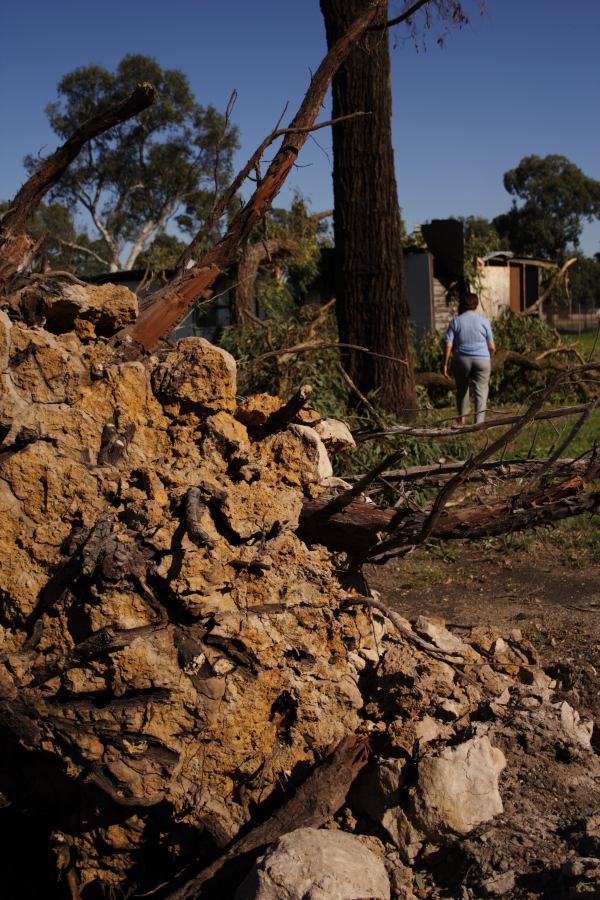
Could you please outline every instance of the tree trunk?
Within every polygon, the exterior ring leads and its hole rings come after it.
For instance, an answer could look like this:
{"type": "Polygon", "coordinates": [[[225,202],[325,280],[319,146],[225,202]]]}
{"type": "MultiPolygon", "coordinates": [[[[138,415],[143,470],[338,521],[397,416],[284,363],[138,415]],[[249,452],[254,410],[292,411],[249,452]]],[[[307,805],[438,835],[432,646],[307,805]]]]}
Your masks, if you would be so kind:
{"type": "MultiPolygon", "coordinates": [[[[410,415],[417,404],[410,350],[409,311],[404,286],[400,213],[398,204],[391,136],[391,116],[392,110],[388,32],[383,30],[371,32],[361,46],[354,48],[333,78],[333,119],[360,110],[372,115],[333,125],[333,150],[335,265],[338,325],[342,342],[366,346],[377,353],[406,359],[406,365],[352,351],[347,354],[347,367],[354,382],[364,395],[377,389],[379,402],[388,410],[404,416],[410,415]]],[[[321,0],[321,8],[325,21],[328,45],[332,44],[367,4],[366,0],[321,0]]],[[[379,21],[385,21],[387,10],[382,9],[379,21]]]]}
{"type": "Polygon", "coordinates": [[[246,325],[257,312],[255,294],[257,277],[260,265],[270,254],[279,251],[284,243],[284,239],[270,239],[251,244],[247,243],[244,247],[238,263],[237,274],[237,283],[235,287],[233,314],[233,320],[235,324],[246,325]]]}

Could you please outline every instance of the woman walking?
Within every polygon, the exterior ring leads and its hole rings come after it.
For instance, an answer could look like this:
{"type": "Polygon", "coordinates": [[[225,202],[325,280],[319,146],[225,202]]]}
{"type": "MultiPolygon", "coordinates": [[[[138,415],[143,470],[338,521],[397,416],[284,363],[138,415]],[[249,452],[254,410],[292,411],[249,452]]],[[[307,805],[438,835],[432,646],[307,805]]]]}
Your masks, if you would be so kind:
{"type": "Polygon", "coordinates": [[[491,358],[496,349],[491,326],[489,320],[475,311],[479,303],[477,295],[473,293],[463,295],[459,304],[459,314],[451,320],[447,331],[443,371],[444,376],[448,377],[448,364],[453,351],[452,370],[456,385],[456,398],[458,414],[458,424],[462,426],[469,411],[469,393],[472,389],[475,403],[476,423],[485,421],[491,369],[491,358]]]}

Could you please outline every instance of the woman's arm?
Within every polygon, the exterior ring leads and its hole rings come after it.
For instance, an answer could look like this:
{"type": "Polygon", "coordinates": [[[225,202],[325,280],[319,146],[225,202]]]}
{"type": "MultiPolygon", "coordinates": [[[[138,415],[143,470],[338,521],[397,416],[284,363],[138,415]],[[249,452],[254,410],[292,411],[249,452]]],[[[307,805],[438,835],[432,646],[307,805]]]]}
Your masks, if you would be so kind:
{"type": "Polygon", "coordinates": [[[453,346],[453,342],[449,342],[447,341],[445,345],[445,352],[443,366],[443,375],[448,378],[448,365],[453,346]]]}

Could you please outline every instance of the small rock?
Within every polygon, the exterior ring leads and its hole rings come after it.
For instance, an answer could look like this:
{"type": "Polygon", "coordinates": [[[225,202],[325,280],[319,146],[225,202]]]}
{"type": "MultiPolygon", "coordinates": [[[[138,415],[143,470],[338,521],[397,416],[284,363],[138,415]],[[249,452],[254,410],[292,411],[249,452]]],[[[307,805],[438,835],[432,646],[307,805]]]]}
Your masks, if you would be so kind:
{"type": "Polygon", "coordinates": [[[560,715],[562,727],[572,741],[587,750],[591,747],[591,739],[593,731],[593,721],[581,721],[579,715],[567,702],[563,702],[559,706],[560,715]]]}
{"type": "Polygon", "coordinates": [[[515,883],[515,873],[512,871],[508,871],[494,876],[481,883],[481,888],[485,896],[494,897],[503,896],[514,889],[515,883]]]}
{"type": "Polygon", "coordinates": [[[329,451],[337,453],[351,449],[356,446],[355,441],[346,423],[338,419],[328,418],[320,421],[314,426],[315,430],[329,451]]]}

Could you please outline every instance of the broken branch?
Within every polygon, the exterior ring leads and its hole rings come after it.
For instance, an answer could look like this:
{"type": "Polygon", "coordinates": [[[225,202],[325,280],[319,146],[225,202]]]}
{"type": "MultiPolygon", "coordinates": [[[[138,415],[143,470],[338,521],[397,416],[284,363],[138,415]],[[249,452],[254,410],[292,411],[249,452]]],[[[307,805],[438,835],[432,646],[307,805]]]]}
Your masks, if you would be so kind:
{"type": "Polygon", "coordinates": [[[56,152],[42,162],[35,172],[21,188],[10,205],[9,209],[0,223],[0,283],[4,282],[27,264],[33,241],[26,233],[27,223],[44,196],[57,182],[84,146],[96,137],[113,127],[131,118],[150,106],[154,101],[155,92],[152,84],[144,83],[137,86],[131,95],[120,103],[96,114],[81,125],[56,152]]]}
{"type": "Polygon", "coordinates": [[[334,44],[317,69],[299,109],[288,129],[283,143],[275,155],[264,178],[258,185],[251,198],[233,217],[229,228],[224,237],[191,268],[179,274],[168,286],[153,295],[153,300],[134,325],[125,331],[146,350],[151,350],[183,317],[198,295],[213,283],[218,274],[235,260],[240,249],[282,186],[314,124],[333,76],[350,51],[385,5],[383,0],[376,0],[365,13],[358,17],[345,34],[334,44]]]}

